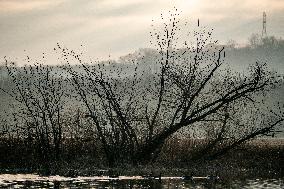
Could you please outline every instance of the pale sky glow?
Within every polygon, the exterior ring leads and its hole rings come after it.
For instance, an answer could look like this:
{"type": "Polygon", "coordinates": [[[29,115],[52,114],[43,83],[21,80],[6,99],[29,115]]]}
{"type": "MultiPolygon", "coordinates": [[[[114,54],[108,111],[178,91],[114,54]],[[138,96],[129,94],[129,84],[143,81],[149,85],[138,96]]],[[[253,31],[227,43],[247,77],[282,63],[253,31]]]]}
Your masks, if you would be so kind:
{"type": "Polygon", "coordinates": [[[248,37],[253,33],[261,33],[262,23],[262,12],[266,10],[267,16],[267,31],[269,35],[274,35],[278,37],[284,37],[284,0],[174,0],[80,0],[0,0],[0,61],[6,56],[14,58],[20,58],[25,55],[38,56],[43,52],[50,53],[57,42],[76,50],[81,48],[80,45],[83,44],[83,49],[85,53],[92,57],[102,59],[107,58],[109,54],[114,58],[134,51],[140,48],[149,47],[151,19],[159,21],[160,14],[172,9],[174,6],[181,11],[181,18],[189,21],[189,23],[196,24],[198,17],[202,24],[215,29],[215,38],[224,43],[230,39],[234,39],[240,43],[245,43],[248,37]]]}

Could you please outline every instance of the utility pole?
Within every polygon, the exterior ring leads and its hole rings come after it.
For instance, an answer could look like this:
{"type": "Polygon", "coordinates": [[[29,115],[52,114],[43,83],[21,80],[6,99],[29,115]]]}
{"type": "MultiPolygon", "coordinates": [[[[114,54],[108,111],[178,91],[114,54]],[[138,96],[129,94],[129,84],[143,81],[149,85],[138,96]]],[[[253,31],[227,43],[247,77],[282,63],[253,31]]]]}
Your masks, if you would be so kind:
{"type": "Polygon", "coordinates": [[[266,24],[266,12],[263,12],[263,23],[262,34],[262,38],[263,38],[267,37],[266,24]]]}

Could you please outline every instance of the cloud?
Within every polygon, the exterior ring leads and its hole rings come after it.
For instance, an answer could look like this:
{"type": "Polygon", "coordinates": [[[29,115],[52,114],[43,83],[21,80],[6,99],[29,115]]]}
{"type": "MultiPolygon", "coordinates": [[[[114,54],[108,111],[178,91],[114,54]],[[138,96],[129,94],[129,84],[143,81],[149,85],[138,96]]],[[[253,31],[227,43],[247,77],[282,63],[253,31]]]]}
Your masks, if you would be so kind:
{"type": "Polygon", "coordinates": [[[198,17],[202,24],[215,29],[215,36],[223,42],[225,42],[229,39],[234,39],[238,41],[245,41],[250,34],[261,31],[262,12],[267,11],[267,29],[270,34],[283,36],[284,10],[284,0],[216,0],[213,4],[211,0],[118,0],[7,0],[0,0],[0,58],[12,52],[17,55],[25,49],[29,50],[35,54],[48,48],[52,48],[57,42],[61,42],[73,48],[84,44],[92,56],[99,57],[106,57],[110,54],[117,56],[130,52],[142,47],[147,47],[149,39],[150,26],[153,18],[156,25],[160,24],[160,13],[166,13],[175,7],[182,12],[180,16],[182,20],[187,20],[191,23],[196,23],[198,17]]]}
{"type": "Polygon", "coordinates": [[[21,13],[29,11],[40,10],[42,10],[48,7],[57,5],[64,2],[64,0],[23,0],[0,0],[0,10],[1,14],[6,13],[21,13]]]}
{"type": "Polygon", "coordinates": [[[225,19],[230,19],[234,18],[241,19],[251,19],[259,17],[263,11],[265,11],[271,14],[275,12],[284,11],[284,0],[220,0],[212,2],[212,0],[199,0],[194,4],[191,5],[195,8],[187,9],[191,6],[188,3],[188,5],[184,2],[189,2],[192,0],[177,0],[178,4],[185,14],[185,17],[190,15],[192,16],[196,16],[209,22],[214,21],[225,19]]]}

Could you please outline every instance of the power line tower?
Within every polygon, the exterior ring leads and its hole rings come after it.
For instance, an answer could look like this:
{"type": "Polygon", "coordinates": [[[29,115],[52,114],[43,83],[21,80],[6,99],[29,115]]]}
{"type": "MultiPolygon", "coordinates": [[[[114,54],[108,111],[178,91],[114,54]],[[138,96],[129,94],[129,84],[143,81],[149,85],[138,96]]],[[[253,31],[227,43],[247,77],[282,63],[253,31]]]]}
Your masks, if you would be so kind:
{"type": "Polygon", "coordinates": [[[262,34],[262,38],[266,37],[267,36],[266,25],[266,12],[263,12],[263,25],[262,34]]]}

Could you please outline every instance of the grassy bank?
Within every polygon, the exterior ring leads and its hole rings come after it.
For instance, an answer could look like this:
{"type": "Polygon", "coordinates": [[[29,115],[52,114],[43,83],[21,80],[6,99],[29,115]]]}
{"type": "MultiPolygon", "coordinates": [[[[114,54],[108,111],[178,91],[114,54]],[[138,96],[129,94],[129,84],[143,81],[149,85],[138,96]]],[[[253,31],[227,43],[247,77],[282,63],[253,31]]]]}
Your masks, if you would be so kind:
{"type": "MultiPolygon", "coordinates": [[[[284,176],[283,170],[284,154],[284,139],[258,139],[247,143],[214,160],[198,159],[192,160],[192,154],[196,153],[203,143],[199,140],[183,141],[172,139],[166,144],[157,160],[146,165],[139,165],[135,167],[131,165],[123,165],[110,169],[108,168],[101,148],[94,140],[73,140],[69,139],[64,141],[62,148],[62,154],[59,162],[50,162],[50,170],[49,174],[57,174],[67,176],[76,176],[80,175],[89,176],[104,174],[108,174],[113,176],[118,175],[159,175],[160,173],[164,176],[177,176],[192,175],[196,176],[217,175],[224,180],[229,179],[264,178],[279,178],[284,176]],[[109,170],[104,172],[100,170],[109,170]]],[[[44,173],[38,159],[34,154],[34,144],[20,139],[7,140],[2,138],[0,145],[1,156],[0,157],[0,173],[44,173]]]]}

